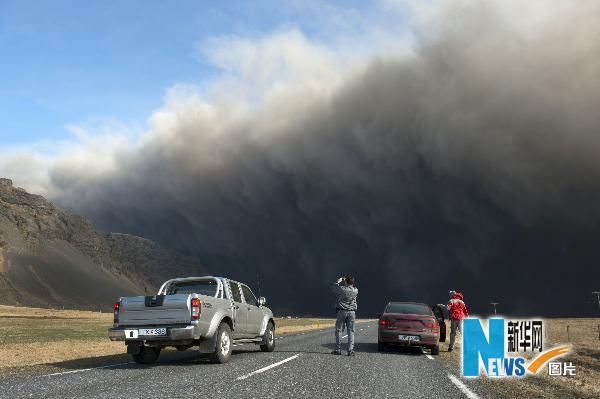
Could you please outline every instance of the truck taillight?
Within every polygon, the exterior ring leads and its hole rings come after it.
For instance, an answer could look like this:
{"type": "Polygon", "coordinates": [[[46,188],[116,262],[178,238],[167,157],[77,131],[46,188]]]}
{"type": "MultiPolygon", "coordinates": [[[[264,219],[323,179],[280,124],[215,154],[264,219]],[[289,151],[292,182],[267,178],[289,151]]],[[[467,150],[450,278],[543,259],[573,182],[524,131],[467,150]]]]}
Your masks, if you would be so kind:
{"type": "Polygon", "coordinates": [[[191,301],[191,320],[198,320],[200,316],[201,310],[201,306],[200,299],[198,298],[192,298],[191,301]]]}
{"type": "Polygon", "coordinates": [[[120,301],[114,303],[113,314],[114,315],[113,319],[114,327],[117,327],[118,325],[118,321],[120,306],[120,301]]]}

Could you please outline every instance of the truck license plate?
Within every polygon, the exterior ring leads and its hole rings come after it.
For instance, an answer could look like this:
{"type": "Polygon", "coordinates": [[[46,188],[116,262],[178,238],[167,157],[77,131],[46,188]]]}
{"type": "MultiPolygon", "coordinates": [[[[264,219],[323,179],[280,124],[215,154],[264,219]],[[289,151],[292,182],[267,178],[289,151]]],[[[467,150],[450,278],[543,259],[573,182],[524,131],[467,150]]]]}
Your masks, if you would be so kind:
{"type": "Polygon", "coordinates": [[[151,328],[149,329],[139,329],[139,335],[142,336],[165,336],[166,334],[166,328],[151,328]]]}
{"type": "Polygon", "coordinates": [[[398,336],[399,340],[404,341],[419,341],[420,339],[420,337],[419,336],[409,335],[400,335],[398,336]]]}

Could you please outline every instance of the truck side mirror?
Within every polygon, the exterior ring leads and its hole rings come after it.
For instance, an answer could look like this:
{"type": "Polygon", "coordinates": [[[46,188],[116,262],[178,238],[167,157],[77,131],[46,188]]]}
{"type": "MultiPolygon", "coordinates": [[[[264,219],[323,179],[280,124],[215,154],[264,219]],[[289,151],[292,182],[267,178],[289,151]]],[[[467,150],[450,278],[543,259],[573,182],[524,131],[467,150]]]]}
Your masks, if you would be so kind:
{"type": "Polygon", "coordinates": [[[260,306],[264,306],[266,303],[266,298],[264,297],[259,297],[258,301],[258,305],[260,306]]]}

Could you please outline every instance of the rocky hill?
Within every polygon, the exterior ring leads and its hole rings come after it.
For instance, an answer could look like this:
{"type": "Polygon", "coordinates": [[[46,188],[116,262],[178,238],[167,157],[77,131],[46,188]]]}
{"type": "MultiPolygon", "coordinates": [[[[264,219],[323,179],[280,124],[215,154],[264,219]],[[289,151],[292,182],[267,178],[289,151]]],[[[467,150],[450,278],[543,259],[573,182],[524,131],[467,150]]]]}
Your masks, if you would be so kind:
{"type": "Polygon", "coordinates": [[[0,304],[47,307],[84,308],[102,309],[110,307],[116,298],[126,295],[154,293],[161,282],[170,277],[185,275],[205,275],[199,262],[194,258],[180,256],[165,249],[153,241],[130,235],[95,231],[89,221],[82,217],[58,208],[41,196],[31,194],[20,188],[14,187],[10,179],[0,179],[0,304]]]}

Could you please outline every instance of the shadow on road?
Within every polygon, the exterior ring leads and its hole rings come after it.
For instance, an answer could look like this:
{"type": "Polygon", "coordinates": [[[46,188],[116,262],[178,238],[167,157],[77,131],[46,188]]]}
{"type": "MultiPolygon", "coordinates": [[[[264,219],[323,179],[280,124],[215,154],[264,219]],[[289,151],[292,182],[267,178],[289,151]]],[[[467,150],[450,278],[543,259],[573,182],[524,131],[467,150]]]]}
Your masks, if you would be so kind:
{"type": "MultiPolygon", "coordinates": [[[[172,366],[187,366],[191,364],[211,364],[207,354],[202,354],[197,351],[191,349],[186,351],[181,352],[174,350],[163,350],[157,362],[153,364],[147,365],[136,364],[130,356],[125,354],[85,358],[75,360],[52,363],[43,366],[64,370],[74,370],[87,368],[106,367],[113,365],[119,365],[117,367],[123,369],[141,369],[167,365],[172,366]]],[[[233,358],[238,355],[246,353],[262,353],[258,347],[255,349],[234,349],[232,355],[233,358]]],[[[278,351],[276,348],[275,352],[292,352],[297,353],[303,351],[278,351]]],[[[55,370],[56,373],[61,370],[55,370]]]]}
{"type": "MultiPolygon", "coordinates": [[[[184,352],[180,352],[173,350],[165,350],[161,354],[156,364],[148,365],[142,365],[134,363],[130,355],[124,354],[105,356],[87,358],[51,363],[42,366],[49,367],[60,370],[53,370],[56,372],[63,370],[75,370],[87,368],[109,367],[112,365],[119,365],[114,367],[127,369],[144,368],[149,368],[164,365],[188,365],[191,363],[208,363],[208,358],[204,355],[192,350],[184,352]]],[[[233,351],[234,357],[237,351],[233,351]]]]}
{"type": "Polygon", "coordinates": [[[41,366],[56,368],[58,369],[71,370],[86,368],[100,367],[113,364],[125,363],[126,362],[131,361],[131,357],[125,354],[120,354],[116,355],[111,355],[77,359],[45,364],[41,366]]]}
{"type": "MultiPolygon", "coordinates": [[[[422,356],[423,354],[420,348],[413,347],[391,346],[386,347],[385,352],[379,352],[377,343],[367,342],[355,342],[355,347],[354,349],[356,353],[370,353],[391,354],[410,356],[422,356]]],[[[333,351],[335,348],[335,343],[329,343],[321,345],[333,351]]],[[[342,353],[347,349],[347,343],[342,340],[342,353]]]]}
{"type": "MultiPolygon", "coordinates": [[[[377,348],[377,343],[363,342],[356,342],[354,350],[357,354],[364,353],[377,353],[383,355],[421,356],[423,356],[423,352],[420,348],[414,347],[388,346],[384,352],[379,352],[377,348]]],[[[275,349],[275,353],[288,353],[295,354],[299,353],[323,355],[330,356],[332,351],[335,349],[335,343],[326,343],[319,345],[324,349],[320,351],[316,350],[294,349],[289,349],[283,350],[275,349]]],[[[234,350],[234,354],[239,353],[246,353],[261,352],[258,350],[238,349],[240,350],[234,350]]],[[[347,343],[342,343],[342,354],[347,350],[347,343]]]]}
{"type": "MultiPolygon", "coordinates": [[[[167,350],[162,352],[157,363],[150,365],[141,365],[134,363],[132,358],[126,354],[122,354],[87,358],[58,362],[44,365],[44,367],[51,367],[54,371],[67,370],[74,370],[87,368],[108,367],[112,365],[119,365],[114,367],[129,369],[141,369],[167,365],[172,366],[187,366],[191,364],[210,364],[207,355],[201,354],[191,349],[184,352],[179,352],[175,350],[167,350]]],[[[367,342],[355,342],[355,351],[358,355],[361,353],[377,353],[381,355],[422,356],[423,354],[420,348],[413,347],[391,346],[386,347],[385,352],[379,352],[377,348],[377,343],[367,342]]],[[[335,343],[326,343],[312,350],[299,349],[295,350],[290,349],[282,350],[275,349],[275,352],[282,353],[301,353],[331,356],[331,351],[335,350],[335,343]]],[[[262,353],[258,347],[255,349],[234,349],[232,357],[247,353],[262,353]]],[[[347,342],[343,341],[342,348],[343,353],[347,348],[347,342]]]]}
{"type": "Polygon", "coordinates": [[[383,353],[390,354],[394,354],[410,356],[423,356],[423,350],[419,347],[413,347],[399,346],[391,345],[393,346],[388,345],[385,349],[383,353]]]}

